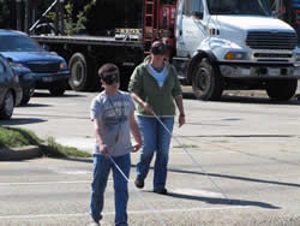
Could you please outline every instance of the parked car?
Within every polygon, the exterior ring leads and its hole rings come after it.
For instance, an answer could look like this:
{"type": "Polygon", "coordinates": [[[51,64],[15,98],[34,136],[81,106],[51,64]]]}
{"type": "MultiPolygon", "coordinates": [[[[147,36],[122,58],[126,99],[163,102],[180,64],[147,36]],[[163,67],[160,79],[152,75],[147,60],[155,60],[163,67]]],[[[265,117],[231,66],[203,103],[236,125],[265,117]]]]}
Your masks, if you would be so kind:
{"type": "Polygon", "coordinates": [[[9,63],[5,58],[0,55],[0,119],[10,119],[13,113],[14,107],[20,104],[22,99],[22,90],[18,75],[14,72],[9,63]]]}
{"type": "Polygon", "coordinates": [[[14,62],[10,59],[8,59],[10,65],[17,75],[18,75],[22,90],[22,99],[20,103],[20,105],[26,105],[30,101],[31,97],[34,93],[35,86],[35,82],[34,75],[30,69],[14,62]]]}
{"type": "Polygon", "coordinates": [[[24,33],[19,31],[8,30],[0,29],[0,52],[4,57],[12,59],[13,62],[28,68],[32,71],[35,79],[36,89],[48,89],[52,95],[57,96],[63,95],[68,86],[68,81],[70,76],[70,72],[68,68],[65,60],[60,56],[54,53],[49,52],[44,49],[34,40],[24,33]]]}

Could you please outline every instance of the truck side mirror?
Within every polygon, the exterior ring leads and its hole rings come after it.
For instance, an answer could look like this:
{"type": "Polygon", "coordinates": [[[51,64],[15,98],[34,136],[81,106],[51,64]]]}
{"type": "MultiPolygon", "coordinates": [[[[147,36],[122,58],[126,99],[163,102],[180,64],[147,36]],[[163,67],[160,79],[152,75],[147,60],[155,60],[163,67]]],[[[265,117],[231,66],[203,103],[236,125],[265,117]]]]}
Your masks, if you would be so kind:
{"type": "Polygon", "coordinates": [[[199,19],[203,19],[204,13],[202,12],[193,12],[192,14],[195,18],[199,19]]]}

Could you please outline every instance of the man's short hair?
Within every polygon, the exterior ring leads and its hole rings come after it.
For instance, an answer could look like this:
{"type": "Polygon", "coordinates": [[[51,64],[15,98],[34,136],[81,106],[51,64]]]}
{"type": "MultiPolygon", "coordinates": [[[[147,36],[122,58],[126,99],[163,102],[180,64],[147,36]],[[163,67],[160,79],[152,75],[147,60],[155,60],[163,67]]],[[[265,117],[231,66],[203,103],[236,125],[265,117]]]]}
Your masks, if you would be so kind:
{"type": "Polygon", "coordinates": [[[161,41],[156,41],[152,43],[150,50],[151,53],[155,55],[164,55],[167,51],[167,46],[161,41]]]}

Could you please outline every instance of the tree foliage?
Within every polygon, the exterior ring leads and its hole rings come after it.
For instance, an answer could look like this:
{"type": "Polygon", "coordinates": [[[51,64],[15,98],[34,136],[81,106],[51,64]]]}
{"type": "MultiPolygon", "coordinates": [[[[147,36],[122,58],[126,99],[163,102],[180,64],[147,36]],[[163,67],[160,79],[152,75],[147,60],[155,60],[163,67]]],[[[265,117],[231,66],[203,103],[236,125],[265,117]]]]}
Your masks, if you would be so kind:
{"type": "MultiPolygon", "coordinates": [[[[83,29],[84,29],[86,20],[86,12],[95,4],[97,0],[64,0],[64,21],[66,30],[65,32],[69,34],[77,33],[83,29]]],[[[26,21],[25,20],[25,16],[26,2],[28,3],[29,17],[29,27],[36,22],[36,20],[40,19],[45,11],[50,7],[54,0],[21,0],[19,3],[21,7],[20,13],[22,22],[26,21]]],[[[17,5],[16,0],[0,0],[0,27],[10,29],[16,29],[17,13],[17,5]]],[[[55,11],[53,9],[47,17],[54,20],[55,16],[55,11]]]]}

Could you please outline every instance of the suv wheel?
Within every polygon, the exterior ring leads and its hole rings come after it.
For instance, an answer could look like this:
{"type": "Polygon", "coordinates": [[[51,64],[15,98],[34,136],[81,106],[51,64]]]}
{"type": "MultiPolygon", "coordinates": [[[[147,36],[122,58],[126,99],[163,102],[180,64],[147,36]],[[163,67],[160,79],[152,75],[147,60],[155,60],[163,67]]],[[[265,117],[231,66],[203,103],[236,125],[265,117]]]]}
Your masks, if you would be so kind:
{"type": "Polygon", "coordinates": [[[64,92],[65,92],[65,88],[61,87],[53,87],[49,89],[50,94],[53,96],[63,96],[64,92]]]}
{"type": "Polygon", "coordinates": [[[23,88],[23,95],[20,105],[27,105],[30,100],[31,96],[32,96],[31,93],[32,91],[31,90],[27,88],[23,88]]]}
{"type": "Polygon", "coordinates": [[[13,113],[14,107],[14,99],[13,95],[11,91],[8,91],[5,95],[4,101],[1,107],[0,112],[0,118],[3,119],[10,119],[13,113]]]}

